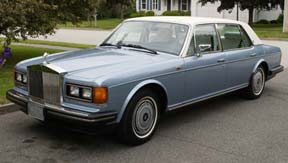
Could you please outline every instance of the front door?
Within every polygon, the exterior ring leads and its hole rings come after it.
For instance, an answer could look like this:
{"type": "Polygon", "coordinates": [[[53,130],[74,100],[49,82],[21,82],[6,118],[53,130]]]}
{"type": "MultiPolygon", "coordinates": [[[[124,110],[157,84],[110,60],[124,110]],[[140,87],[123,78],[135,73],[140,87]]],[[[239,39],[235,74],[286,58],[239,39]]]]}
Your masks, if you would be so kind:
{"type": "Polygon", "coordinates": [[[194,31],[194,35],[190,44],[188,52],[188,57],[184,58],[185,64],[185,92],[186,102],[188,102],[204,98],[209,97],[222,91],[227,88],[227,83],[226,60],[226,55],[222,52],[215,26],[213,23],[208,25],[199,25],[195,27],[194,31]]]}

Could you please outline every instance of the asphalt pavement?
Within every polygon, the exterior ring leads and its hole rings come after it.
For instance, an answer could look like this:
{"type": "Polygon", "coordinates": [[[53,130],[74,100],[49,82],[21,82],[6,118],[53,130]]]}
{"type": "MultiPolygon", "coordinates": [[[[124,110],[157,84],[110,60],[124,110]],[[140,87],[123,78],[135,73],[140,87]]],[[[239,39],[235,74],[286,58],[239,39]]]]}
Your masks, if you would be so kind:
{"type": "Polygon", "coordinates": [[[20,112],[16,112],[0,115],[0,163],[61,163],[67,162],[71,163],[86,162],[118,162],[156,163],[195,162],[208,163],[213,162],[226,163],[237,162],[248,163],[252,162],[267,163],[284,163],[288,162],[288,86],[287,82],[288,78],[288,71],[282,73],[274,79],[267,83],[265,91],[263,95],[260,99],[253,101],[243,99],[234,94],[225,95],[202,103],[190,106],[162,117],[155,135],[151,141],[143,145],[135,147],[126,146],[118,142],[117,138],[112,134],[89,135],[69,131],[58,128],[53,128],[45,126],[33,119],[20,112]]]}
{"type": "Polygon", "coordinates": [[[113,31],[111,30],[99,30],[81,29],[60,29],[56,30],[55,34],[46,36],[40,36],[37,38],[28,38],[31,39],[39,40],[54,41],[65,42],[76,43],[85,44],[98,45],[113,31]]]}

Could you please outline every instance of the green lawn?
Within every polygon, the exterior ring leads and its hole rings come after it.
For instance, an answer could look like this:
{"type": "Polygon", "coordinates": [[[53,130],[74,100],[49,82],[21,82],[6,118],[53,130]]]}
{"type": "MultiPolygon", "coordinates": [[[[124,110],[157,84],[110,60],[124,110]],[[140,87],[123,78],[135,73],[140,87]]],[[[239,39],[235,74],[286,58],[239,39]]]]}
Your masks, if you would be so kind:
{"type": "Polygon", "coordinates": [[[97,20],[97,24],[96,28],[94,25],[94,21],[91,21],[91,23],[87,22],[89,21],[83,21],[75,25],[70,22],[68,22],[65,24],[60,24],[56,27],[61,28],[90,28],[107,29],[113,29],[123,21],[120,19],[114,18],[110,18],[112,19],[107,19],[97,20]]]}
{"type": "MultiPolygon", "coordinates": [[[[83,49],[90,48],[94,48],[96,45],[79,44],[74,43],[60,42],[49,41],[39,40],[19,40],[19,43],[32,44],[48,45],[53,46],[61,46],[65,47],[78,48],[83,49]]],[[[0,38],[0,42],[4,41],[4,38],[0,38]]]]}
{"type": "Polygon", "coordinates": [[[288,33],[283,33],[282,30],[283,32],[283,27],[282,25],[274,24],[257,24],[253,25],[253,28],[257,34],[260,38],[285,38],[283,39],[287,38],[288,40],[288,33]]]}
{"type": "MultiPolygon", "coordinates": [[[[6,95],[6,91],[12,88],[13,88],[14,83],[13,76],[13,68],[16,63],[22,60],[42,55],[44,52],[53,53],[60,52],[59,50],[47,49],[40,48],[36,48],[24,46],[11,46],[13,57],[7,60],[6,65],[5,63],[4,67],[0,68],[0,104],[10,103],[9,102],[5,97],[6,95]]],[[[0,52],[4,50],[0,48],[0,52]]]]}

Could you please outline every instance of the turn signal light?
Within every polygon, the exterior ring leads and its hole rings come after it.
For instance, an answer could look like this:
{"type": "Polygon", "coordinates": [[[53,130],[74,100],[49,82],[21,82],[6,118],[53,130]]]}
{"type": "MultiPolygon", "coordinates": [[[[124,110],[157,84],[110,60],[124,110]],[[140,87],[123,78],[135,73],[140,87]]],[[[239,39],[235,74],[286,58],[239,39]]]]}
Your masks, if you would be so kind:
{"type": "Polygon", "coordinates": [[[103,104],[107,102],[108,98],[108,89],[105,87],[95,87],[93,90],[93,103],[99,104],[103,104]]]}

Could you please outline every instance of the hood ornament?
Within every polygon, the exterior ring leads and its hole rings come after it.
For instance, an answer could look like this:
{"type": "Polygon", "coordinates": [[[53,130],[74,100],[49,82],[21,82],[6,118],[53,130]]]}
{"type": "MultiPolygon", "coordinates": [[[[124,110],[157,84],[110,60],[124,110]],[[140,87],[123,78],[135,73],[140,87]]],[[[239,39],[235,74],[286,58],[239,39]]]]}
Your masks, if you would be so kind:
{"type": "Polygon", "coordinates": [[[43,60],[44,58],[43,64],[49,64],[47,57],[49,54],[50,53],[45,52],[43,55],[43,60]]]}

